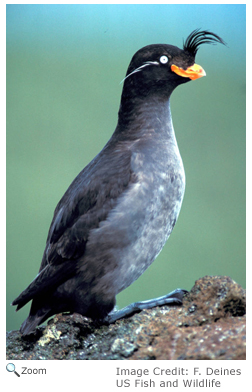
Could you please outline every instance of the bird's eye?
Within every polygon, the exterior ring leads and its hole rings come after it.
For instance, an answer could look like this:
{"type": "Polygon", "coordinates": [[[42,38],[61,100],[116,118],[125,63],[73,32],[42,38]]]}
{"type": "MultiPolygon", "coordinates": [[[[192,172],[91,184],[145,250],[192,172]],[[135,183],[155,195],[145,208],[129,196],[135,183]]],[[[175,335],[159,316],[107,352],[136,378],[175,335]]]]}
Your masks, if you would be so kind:
{"type": "Polygon", "coordinates": [[[168,61],[168,57],[164,55],[162,56],[161,56],[159,60],[161,62],[159,63],[166,64],[168,61]]]}

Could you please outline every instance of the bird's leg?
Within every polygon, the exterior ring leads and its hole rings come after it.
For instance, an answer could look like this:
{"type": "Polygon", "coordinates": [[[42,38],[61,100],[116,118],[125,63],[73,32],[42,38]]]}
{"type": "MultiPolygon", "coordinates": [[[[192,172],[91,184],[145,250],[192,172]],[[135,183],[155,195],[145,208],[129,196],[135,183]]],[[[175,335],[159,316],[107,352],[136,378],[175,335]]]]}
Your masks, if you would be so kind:
{"type": "Polygon", "coordinates": [[[168,305],[166,304],[173,305],[182,305],[182,301],[183,297],[188,291],[181,289],[176,289],[170,293],[160,297],[144,301],[138,302],[133,303],[127,306],[120,310],[115,310],[109,313],[102,321],[106,323],[111,324],[117,320],[123,318],[128,317],[145,309],[149,309],[157,306],[168,305]]]}

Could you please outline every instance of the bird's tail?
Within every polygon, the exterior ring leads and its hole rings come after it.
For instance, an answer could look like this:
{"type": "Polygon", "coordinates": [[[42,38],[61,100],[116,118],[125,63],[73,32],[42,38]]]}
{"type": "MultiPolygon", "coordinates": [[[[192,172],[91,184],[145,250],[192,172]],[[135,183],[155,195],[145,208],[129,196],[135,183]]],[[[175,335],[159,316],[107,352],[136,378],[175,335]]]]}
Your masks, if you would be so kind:
{"type": "Polygon", "coordinates": [[[73,263],[70,261],[66,261],[60,265],[54,266],[48,265],[41,271],[39,273],[36,277],[24,291],[13,301],[11,305],[17,305],[17,311],[21,308],[28,302],[32,299],[40,296],[45,292],[53,291],[54,287],[62,284],[65,280],[70,278],[75,272],[75,268],[73,268],[73,263]]]}
{"type": "Polygon", "coordinates": [[[41,309],[39,312],[32,314],[32,308],[31,311],[29,315],[25,321],[22,324],[20,328],[20,331],[22,335],[28,335],[32,333],[36,328],[38,326],[50,316],[50,309],[46,310],[41,309]]]}

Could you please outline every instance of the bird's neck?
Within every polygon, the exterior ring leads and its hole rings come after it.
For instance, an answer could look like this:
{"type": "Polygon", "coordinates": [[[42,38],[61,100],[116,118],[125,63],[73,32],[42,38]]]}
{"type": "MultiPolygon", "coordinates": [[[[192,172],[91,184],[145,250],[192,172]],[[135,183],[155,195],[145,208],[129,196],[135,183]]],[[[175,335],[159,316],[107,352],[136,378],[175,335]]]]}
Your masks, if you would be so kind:
{"type": "Polygon", "coordinates": [[[151,129],[158,133],[173,133],[173,128],[170,107],[170,101],[169,97],[165,99],[163,97],[153,96],[142,98],[125,99],[122,97],[119,113],[117,132],[124,132],[127,130],[127,135],[131,134],[134,137],[142,136],[142,133],[147,132],[151,129]]]}

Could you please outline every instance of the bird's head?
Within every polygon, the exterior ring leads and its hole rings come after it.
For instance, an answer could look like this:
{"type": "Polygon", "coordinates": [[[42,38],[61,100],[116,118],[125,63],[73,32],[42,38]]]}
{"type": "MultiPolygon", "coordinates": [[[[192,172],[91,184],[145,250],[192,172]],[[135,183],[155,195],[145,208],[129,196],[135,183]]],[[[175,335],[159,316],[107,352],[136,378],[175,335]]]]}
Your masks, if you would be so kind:
{"type": "Polygon", "coordinates": [[[204,69],[199,65],[195,63],[195,58],[200,45],[205,44],[215,44],[217,43],[226,44],[218,35],[208,31],[201,31],[197,28],[188,36],[183,45],[183,49],[171,45],[161,44],[148,45],[139,50],[133,57],[128,68],[126,76],[124,79],[124,89],[131,95],[135,93],[137,96],[146,95],[150,95],[152,91],[161,92],[167,96],[170,95],[174,88],[183,83],[200,78],[206,75],[204,69]]]}

